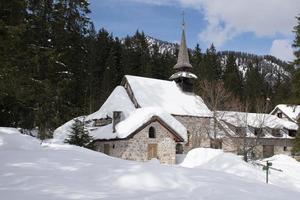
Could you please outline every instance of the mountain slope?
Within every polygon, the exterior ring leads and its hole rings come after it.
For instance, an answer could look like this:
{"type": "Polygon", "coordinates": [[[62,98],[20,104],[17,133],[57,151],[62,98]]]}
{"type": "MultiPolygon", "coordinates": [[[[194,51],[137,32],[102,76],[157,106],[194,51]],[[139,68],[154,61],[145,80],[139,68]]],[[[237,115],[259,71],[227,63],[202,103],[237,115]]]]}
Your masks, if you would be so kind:
{"type": "MultiPolygon", "coordinates": [[[[245,76],[249,63],[257,64],[261,72],[265,77],[267,81],[273,84],[278,78],[283,79],[290,78],[290,74],[293,69],[288,63],[270,55],[258,55],[241,52],[231,51],[219,51],[218,54],[221,60],[221,62],[224,68],[226,63],[226,59],[230,53],[235,56],[237,64],[241,73],[245,76]]],[[[157,45],[160,53],[165,53],[176,54],[177,50],[179,46],[178,44],[160,40],[154,38],[150,36],[146,36],[147,41],[151,52],[153,49],[153,45],[157,45]]],[[[192,54],[194,49],[189,49],[192,54]]]]}

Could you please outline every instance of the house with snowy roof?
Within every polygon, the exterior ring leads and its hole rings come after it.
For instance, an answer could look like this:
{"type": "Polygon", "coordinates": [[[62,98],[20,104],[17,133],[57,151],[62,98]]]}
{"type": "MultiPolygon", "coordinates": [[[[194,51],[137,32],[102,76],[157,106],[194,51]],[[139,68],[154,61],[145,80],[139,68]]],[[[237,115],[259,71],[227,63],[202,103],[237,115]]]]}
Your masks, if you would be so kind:
{"type": "Polygon", "coordinates": [[[298,123],[298,121],[300,117],[300,105],[294,105],[282,104],[278,104],[270,113],[271,115],[275,115],[280,118],[293,122],[298,123]]]}
{"type": "MultiPolygon", "coordinates": [[[[200,96],[195,95],[193,91],[194,82],[198,77],[191,72],[192,66],[189,61],[188,51],[186,46],[185,31],[183,26],[180,46],[177,63],[174,67],[175,72],[170,78],[170,80],[163,80],[127,75],[125,75],[120,85],[116,87],[108,98],[98,111],[82,118],[89,133],[94,139],[96,150],[112,156],[130,160],[143,161],[149,160],[155,158],[159,159],[161,163],[174,164],[176,160],[176,153],[181,153],[186,152],[194,147],[210,147],[210,138],[207,132],[212,114],[200,96]]],[[[55,131],[56,138],[65,139],[66,135],[60,133],[68,131],[62,129],[69,129],[73,121],[70,121],[55,131]]]]}
{"type": "Polygon", "coordinates": [[[272,156],[275,154],[291,154],[291,150],[298,126],[295,122],[288,121],[280,118],[275,115],[268,114],[264,113],[250,113],[244,112],[222,111],[218,111],[216,116],[218,121],[222,126],[222,130],[226,132],[226,137],[223,137],[223,145],[225,150],[229,150],[238,153],[241,149],[246,138],[248,143],[252,143],[254,147],[253,151],[256,158],[263,158],[272,156]]]}

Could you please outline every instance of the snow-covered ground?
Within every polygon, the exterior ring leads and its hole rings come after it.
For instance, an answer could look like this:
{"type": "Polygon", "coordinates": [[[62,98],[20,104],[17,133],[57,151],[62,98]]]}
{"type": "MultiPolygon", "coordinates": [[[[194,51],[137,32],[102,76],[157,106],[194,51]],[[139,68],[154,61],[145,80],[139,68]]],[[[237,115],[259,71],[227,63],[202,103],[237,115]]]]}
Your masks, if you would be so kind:
{"type": "Polygon", "coordinates": [[[270,161],[273,168],[282,170],[282,172],[275,170],[270,169],[269,180],[270,184],[279,186],[285,188],[294,190],[300,192],[300,163],[294,159],[288,156],[284,155],[276,155],[270,158],[261,161],[257,161],[251,164],[244,162],[241,157],[238,157],[237,155],[229,153],[225,153],[221,150],[211,149],[197,148],[199,149],[194,149],[189,152],[183,161],[180,166],[191,168],[206,169],[214,170],[224,172],[245,178],[261,182],[265,182],[266,177],[266,172],[262,170],[262,166],[257,164],[266,165],[266,161],[270,161]]]}
{"type": "Polygon", "coordinates": [[[263,184],[263,172],[259,175],[260,171],[255,167],[251,168],[249,164],[242,162],[237,156],[230,154],[225,154],[221,151],[205,149],[198,149],[188,155],[180,166],[172,166],[160,165],[156,160],[145,163],[140,163],[109,157],[103,154],[78,147],[69,145],[47,144],[40,145],[40,141],[32,137],[20,134],[16,129],[8,128],[0,128],[0,199],[7,200],[45,200],[80,199],[84,200],[99,199],[200,199],[211,200],[228,199],[232,200],[265,199],[280,200],[284,199],[293,200],[299,199],[300,194],[299,183],[300,172],[298,171],[300,167],[296,161],[284,156],[273,157],[274,167],[282,168],[284,175],[271,175],[272,184],[263,184]],[[277,177],[279,182],[273,182],[272,177],[277,177]],[[283,182],[287,186],[282,186],[283,182]],[[201,153],[205,158],[201,157],[201,153]]]}

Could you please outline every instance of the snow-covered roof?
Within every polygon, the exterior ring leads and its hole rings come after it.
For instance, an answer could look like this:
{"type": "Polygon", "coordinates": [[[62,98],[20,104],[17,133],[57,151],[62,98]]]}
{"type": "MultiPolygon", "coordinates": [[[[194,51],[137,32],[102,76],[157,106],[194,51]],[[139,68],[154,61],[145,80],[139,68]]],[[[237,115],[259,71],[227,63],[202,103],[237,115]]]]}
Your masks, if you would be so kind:
{"type": "MultiPolygon", "coordinates": [[[[174,131],[178,137],[185,141],[187,140],[187,131],[185,127],[174,117],[168,113],[159,108],[148,107],[146,108],[140,108],[133,111],[129,114],[127,118],[120,122],[116,126],[116,130],[114,133],[113,130],[112,123],[104,126],[96,127],[93,126],[92,122],[90,122],[85,125],[90,135],[95,139],[122,139],[126,138],[152,119],[152,117],[157,117],[165,123],[167,127],[174,131]]],[[[71,132],[71,127],[75,120],[71,120],[66,123],[58,128],[54,132],[54,139],[62,142],[66,139],[71,132]]],[[[87,118],[80,117],[76,118],[82,121],[87,118]]]]}
{"type": "Polygon", "coordinates": [[[139,77],[137,76],[126,75],[125,77],[133,92],[135,98],[140,107],[159,107],[171,114],[176,115],[182,115],[204,117],[212,117],[212,113],[205,104],[201,97],[191,93],[186,93],[181,90],[174,81],[169,81],[150,78],[139,77]]]}
{"type": "Polygon", "coordinates": [[[282,111],[286,116],[292,120],[292,121],[297,122],[298,118],[299,120],[300,114],[300,105],[290,105],[284,104],[280,104],[278,105],[272,110],[270,114],[272,114],[278,109],[282,111]]]}
{"type": "Polygon", "coordinates": [[[128,117],[131,112],[135,110],[135,108],[126,91],[124,87],[120,86],[117,86],[113,91],[105,102],[98,111],[95,112],[87,116],[85,120],[88,120],[106,118],[107,116],[112,117],[113,115],[113,111],[122,111],[123,114],[125,118],[128,117]]]}
{"type": "Polygon", "coordinates": [[[170,81],[171,80],[181,77],[196,79],[198,78],[196,75],[190,72],[184,71],[180,71],[178,72],[177,72],[170,77],[170,81]]]}
{"type": "Polygon", "coordinates": [[[157,117],[164,122],[170,128],[181,138],[185,141],[187,140],[187,131],[185,127],[171,115],[159,108],[149,107],[145,108],[141,108],[137,109],[131,113],[127,118],[116,125],[116,131],[114,134],[112,131],[112,124],[107,125],[102,127],[91,127],[89,130],[90,134],[96,139],[116,139],[114,138],[122,139],[126,138],[152,119],[152,117],[157,117]]]}
{"type": "Polygon", "coordinates": [[[261,113],[251,113],[243,112],[223,111],[218,111],[217,114],[217,118],[220,120],[224,121],[237,127],[243,127],[250,126],[256,128],[264,128],[266,127],[274,129],[280,129],[285,128],[291,130],[297,130],[299,126],[295,123],[281,119],[274,115],[267,114],[261,113]]]}

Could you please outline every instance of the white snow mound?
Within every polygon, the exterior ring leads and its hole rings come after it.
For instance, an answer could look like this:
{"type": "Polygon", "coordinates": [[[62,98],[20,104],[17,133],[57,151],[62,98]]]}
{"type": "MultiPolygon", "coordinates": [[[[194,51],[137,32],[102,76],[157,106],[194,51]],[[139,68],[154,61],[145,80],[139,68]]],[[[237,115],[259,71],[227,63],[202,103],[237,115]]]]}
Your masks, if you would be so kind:
{"type": "Polygon", "coordinates": [[[296,190],[300,190],[300,163],[294,159],[288,156],[284,155],[276,155],[270,158],[261,161],[257,161],[253,163],[248,163],[243,161],[241,157],[231,153],[226,153],[221,150],[206,148],[198,148],[192,150],[187,154],[185,160],[179,165],[183,167],[202,169],[206,169],[223,172],[236,175],[245,178],[249,180],[257,180],[255,181],[265,182],[265,174],[266,172],[262,170],[262,166],[254,163],[259,163],[265,165],[267,160],[272,162],[274,168],[282,170],[282,172],[277,171],[271,169],[269,179],[270,184],[277,185],[287,188],[296,190]]]}
{"type": "Polygon", "coordinates": [[[219,155],[223,154],[223,151],[221,150],[206,148],[196,148],[189,151],[184,160],[180,165],[184,167],[192,168],[203,165],[204,164],[208,162],[212,159],[219,155]]]}
{"type": "Polygon", "coordinates": [[[23,136],[13,129],[9,129],[3,128],[0,132],[2,144],[0,148],[6,147],[4,151],[0,149],[0,195],[1,199],[44,200],[69,200],[71,199],[82,200],[115,199],[133,200],[148,199],[160,200],[163,199],[175,199],[182,200],[195,199],[218,200],[216,199],[245,200],[261,199],[268,200],[280,200],[284,199],[293,200],[299,200],[300,190],[295,191],[272,185],[267,185],[258,181],[251,181],[246,175],[243,179],[231,174],[212,170],[187,168],[174,166],[166,166],[158,164],[156,161],[141,163],[113,158],[105,155],[101,153],[70,145],[50,145],[37,146],[36,139],[29,136],[23,136]],[[26,148],[14,148],[24,142],[26,148]],[[29,145],[38,147],[33,151],[27,148],[29,145]]]}
{"type": "Polygon", "coordinates": [[[19,129],[14,128],[0,127],[0,149],[1,151],[6,150],[34,150],[40,147],[40,141],[30,136],[21,134],[18,130],[19,129]]]}

